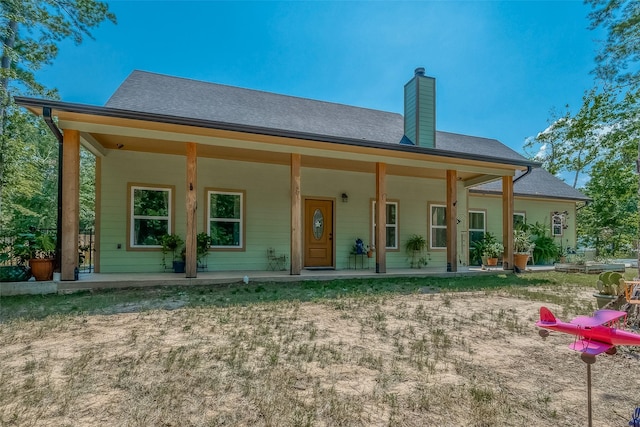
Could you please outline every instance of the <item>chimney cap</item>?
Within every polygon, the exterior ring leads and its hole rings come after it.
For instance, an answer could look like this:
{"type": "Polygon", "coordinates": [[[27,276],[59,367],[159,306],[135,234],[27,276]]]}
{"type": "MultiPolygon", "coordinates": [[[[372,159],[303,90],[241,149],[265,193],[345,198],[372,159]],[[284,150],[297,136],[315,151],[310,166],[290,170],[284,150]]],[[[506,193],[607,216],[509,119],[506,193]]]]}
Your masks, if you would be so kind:
{"type": "Polygon", "coordinates": [[[418,76],[425,76],[425,68],[423,67],[419,67],[415,69],[415,75],[418,76]]]}

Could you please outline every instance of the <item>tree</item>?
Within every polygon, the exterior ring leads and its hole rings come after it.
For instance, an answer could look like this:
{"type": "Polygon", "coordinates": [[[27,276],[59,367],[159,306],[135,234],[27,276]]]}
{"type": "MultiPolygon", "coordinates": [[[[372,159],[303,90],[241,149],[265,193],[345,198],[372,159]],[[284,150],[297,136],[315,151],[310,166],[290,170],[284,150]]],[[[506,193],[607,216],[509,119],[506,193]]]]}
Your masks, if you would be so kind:
{"type": "Polygon", "coordinates": [[[0,218],[2,213],[2,205],[5,175],[10,168],[9,162],[13,159],[7,155],[11,150],[10,146],[13,142],[5,132],[9,110],[12,104],[12,96],[15,92],[55,97],[56,93],[37,82],[35,72],[45,65],[50,65],[58,54],[58,42],[70,38],[79,45],[85,37],[91,37],[91,30],[106,20],[116,23],[115,15],[108,11],[108,4],[94,0],[1,0],[0,5],[0,38],[2,42],[2,55],[0,59],[0,218]]]}
{"type": "MultiPolygon", "coordinates": [[[[637,139],[636,171],[640,178],[640,141],[638,129],[640,120],[640,107],[638,103],[640,95],[640,4],[637,0],[586,0],[586,3],[591,5],[592,11],[589,15],[592,29],[603,28],[607,33],[607,38],[596,58],[597,66],[594,72],[598,78],[615,85],[620,94],[618,98],[619,104],[618,109],[621,113],[625,133],[637,139]]],[[[637,199],[640,198],[640,185],[638,189],[636,201],[636,209],[640,209],[637,199]]],[[[638,250],[638,274],[640,277],[640,250],[638,250]]]]}
{"type": "Polygon", "coordinates": [[[8,186],[4,196],[7,203],[3,215],[3,227],[14,230],[23,230],[30,226],[42,228],[54,228],[56,223],[57,147],[56,141],[44,122],[39,118],[31,114],[12,107],[7,112],[5,135],[11,140],[10,148],[11,162],[6,163],[10,166],[6,175],[8,186]]]}
{"type": "MultiPolygon", "coordinates": [[[[579,210],[577,219],[578,231],[583,238],[584,243],[591,247],[595,247],[597,255],[614,255],[622,252],[626,252],[635,247],[635,238],[637,234],[638,215],[636,198],[638,185],[637,179],[631,166],[633,162],[611,161],[603,160],[594,165],[591,171],[591,178],[583,190],[585,194],[593,199],[592,203],[579,210]]],[[[633,159],[634,153],[630,153],[629,159],[633,159]]]]}
{"type": "Polygon", "coordinates": [[[523,147],[526,153],[535,160],[541,162],[544,168],[554,175],[563,172],[569,172],[573,174],[572,185],[575,189],[582,174],[586,174],[594,163],[603,158],[615,147],[608,145],[611,140],[608,136],[611,131],[611,119],[613,112],[613,105],[610,92],[593,89],[584,94],[582,106],[576,114],[572,115],[567,105],[567,111],[560,117],[555,116],[550,126],[535,137],[527,140],[523,147]]]}

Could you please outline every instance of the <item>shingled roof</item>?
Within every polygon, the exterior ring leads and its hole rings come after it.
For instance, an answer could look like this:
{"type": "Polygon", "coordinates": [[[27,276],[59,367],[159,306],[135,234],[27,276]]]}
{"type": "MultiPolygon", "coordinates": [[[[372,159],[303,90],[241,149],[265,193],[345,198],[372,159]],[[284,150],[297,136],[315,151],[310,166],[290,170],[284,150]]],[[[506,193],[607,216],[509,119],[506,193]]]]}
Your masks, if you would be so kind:
{"type": "MultiPolygon", "coordinates": [[[[531,173],[516,181],[514,185],[514,195],[526,197],[549,198],[580,201],[588,201],[590,198],[542,168],[531,169],[531,173]]],[[[491,182],[470,188],[470,193],[489,194],[502,194],[502,184],[501,180],[491,182]]],[[[518,176],[523,175],[520,172],[518,176]]]]}
{"type": "MultiPolygon", "coordinates": [[[[107,102],[105,106],[109,108],[243,125],[261,128],[296,132],[380,143],[399,144],[404,137],[404,120],[401,114],[357,107],[217,84],[135,70],[127,78],[107,102]]],[[[467,154],[474,153],[519,162],[528,160],[497,140],[437,131],[435,149],[467,154]]]]}

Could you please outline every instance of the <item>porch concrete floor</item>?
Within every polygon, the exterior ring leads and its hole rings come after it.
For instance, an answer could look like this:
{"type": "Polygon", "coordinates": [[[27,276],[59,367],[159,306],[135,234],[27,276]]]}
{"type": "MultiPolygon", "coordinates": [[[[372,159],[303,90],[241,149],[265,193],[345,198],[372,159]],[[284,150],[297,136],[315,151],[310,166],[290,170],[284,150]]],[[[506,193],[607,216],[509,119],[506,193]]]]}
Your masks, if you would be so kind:
{"type": "MultiPolygon", "coordinates": [[[[27,282],[0,283],[0,296],[7,296],[25,294],[65,293],[84,290],[142,287],[223,284],[242,283],[246,275],[250,282],[294,282],[310,280],[327,280],[357,278],[412,277],[450,277],[485,274],[499,274],[504,272],[501,267],[492,267],[484,270],[479,267],[459,267],[458,272],[447,272],[442,268],[404,269],[388,269],[387,273],[383,274],[376,273],[374,269],[344,270],[311,270],[303,269],[300,275],[290,275],[288,271],[232,271],[198,272],[196,278],[186,278],[183,273],[160,272],[156,273],[80,273],[78,281],[54,281],[36,282],[32,280],[27,282]]],[[[553,270],[553,266],[528,266],[527,271],[538,271],[553,270]]]]}

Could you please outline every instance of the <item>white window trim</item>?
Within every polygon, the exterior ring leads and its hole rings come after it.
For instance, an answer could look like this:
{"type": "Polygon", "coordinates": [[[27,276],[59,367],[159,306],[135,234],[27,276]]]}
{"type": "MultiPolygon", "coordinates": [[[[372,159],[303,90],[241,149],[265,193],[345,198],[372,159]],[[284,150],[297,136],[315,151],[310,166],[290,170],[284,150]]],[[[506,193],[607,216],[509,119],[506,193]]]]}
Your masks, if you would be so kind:
{"type": "Polygon", "coordinates": [[[213,221],[234,223],[235,222],[239,223],[239,245],[211,245],[211,248],[216,249],[223,249],[231,250],[244,249],[244,222],[245,210],[244,212],[245,195],[243,191],[207,189],[207,222],[206,226],[208,235],[211,235],[211,222],[213,221]],[[211,218],[211,194],[234,195],[240,196],[240,218],[237,219],[233,218],[211,218]]]}
{"type": "Polygon", "coordinates": [[[482,231],[484,236],[485,233],[486,235],[487,214],[487,212],[483,210],[479,210],[471,209],[469,210],[468,211],[468,216],[473,213],[474,214],[482,214],[483,216],[483,227],[484,228],[480,229],[471,228],[471,223],[470,218],[468,218],[469,224],[468,231],[470,235],[471,232],[482,231]]]}
{"type": "Polygon", "coordinates": [[[555,215],[552,214],[551,225],[551,229],[552,237],[562,237],[564,233],[564,228],[565,218],[563,214],[559,214],[555,215]],[[556,221],[557,218],[559,221],[560,233],[555,233],[556,221]]]}
{"type": "Polygon", "coordinates": [[[434,204],[429,204],[429,229],[430,233],[429,238],[429,248],[434,250],[443,249],[447,249],[446,245],[442,247],[432,246],[434,233],[434,229],[447,229],[446,224],[444,226],[438,225],[434,225],[433,222],[434,215],[433,214],[433,207],[439,207],[444,208],[446,214],[446,205],[433,203],[434,204]]]}
{"type": "MultiPolygon", "coordinates": [[[[386,223],[386,229],[391,228],[395,228],[395,240],[391,246],[387,241],[385,249],[392,250],[398,250],[399,228],[398,224],[399,220],[399,201],[387,201],[385,205],[395,205],[396,215],[396,223],[394,224],[386,223]]],[[[372,215],[371,222],[372,225],[371,230],[371,238],[370,242],[375,242],[376,234],[376,202],[374,199],[372,202],[372,207],[371,211],[372,215]]],[[[386,208],[385,211],[386,214],[386,208]]]]}
{"type": "Polygon", "coordinates": [[[172,234],[172,214],[173,216],[172,204],[173,196],[172,191],[173,191],[172,187],[135,185],[131,185],[129,197],[130,203],[130,215],[129,219],[130,223],[129,238],[129,248],[161,248],[163,245],[137,245],[134,243],[135,229],[135,220],[137,219],[166,220],[168,224],[167,229],[167,234],[172,234]],[[135,215],[135,199],[134,201],[135,190],[158,191],[164,191],[168,193],[168,216],[163,216],[135,215]]]}

